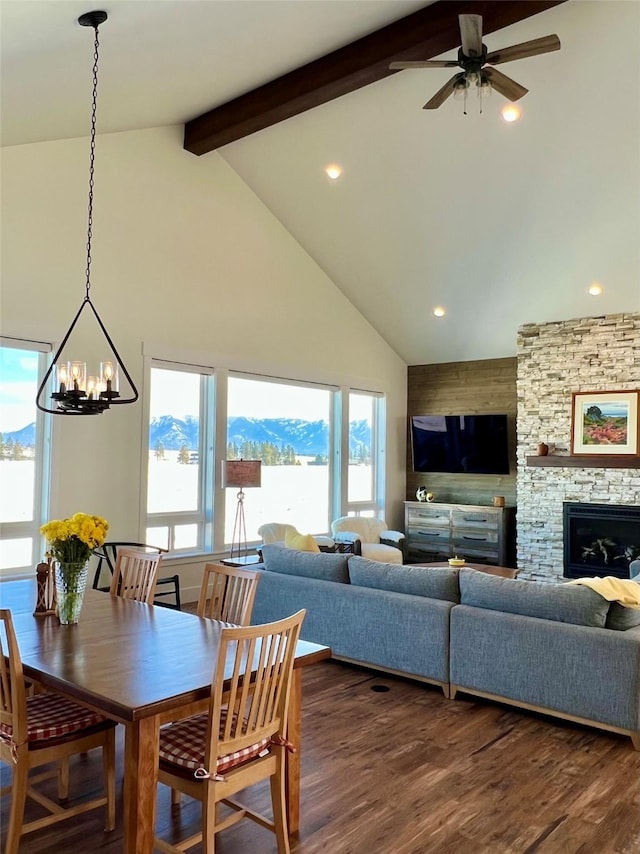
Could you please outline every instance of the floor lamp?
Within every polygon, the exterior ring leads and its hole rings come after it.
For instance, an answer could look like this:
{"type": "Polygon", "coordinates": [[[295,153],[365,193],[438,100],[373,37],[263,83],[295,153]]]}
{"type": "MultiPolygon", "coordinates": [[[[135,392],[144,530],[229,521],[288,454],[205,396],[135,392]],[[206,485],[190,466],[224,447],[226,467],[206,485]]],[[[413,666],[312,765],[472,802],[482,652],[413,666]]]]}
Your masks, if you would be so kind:
{"type": "Polygon", "coordinates": [[[247,542],[244,509],[244,488],[253,488],[261,486],[261,460],[227,460],[222,462],[222,487],[238,488],[236,513],[235,517],[231,548],[231,558],[240,557],[242,553],[247,554],[247,542]]]}

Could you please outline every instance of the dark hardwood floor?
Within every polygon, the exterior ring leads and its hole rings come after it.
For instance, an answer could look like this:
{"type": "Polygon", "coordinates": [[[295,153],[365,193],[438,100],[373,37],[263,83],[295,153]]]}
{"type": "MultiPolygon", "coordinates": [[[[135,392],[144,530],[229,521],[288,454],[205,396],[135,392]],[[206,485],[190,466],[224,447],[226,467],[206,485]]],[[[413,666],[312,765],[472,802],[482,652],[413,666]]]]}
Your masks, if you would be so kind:
{"type": "MultiPolygon", "coordinates": [[[[301,832],[292,845],[292,854],[560,854],[637,854],[640,850],[640,753],[633,750],[630,739],[459,695],[455,701],[446,700],[439,689],[329,661],[304,671],[304,698],[301,832]]],[[[48,854],[55,851],[113,854],[122,852],[122,805],[119,801],[119,822],[113,834],[102,833],[102,811],[95,811],[25,837],[20,850],[26,854],[48,854]]],[[[269,832],[247,821],[217,836],[216,854],[276,854],[275,840],[269,832]]],[[[167,838],[190,832],[198,823],[198,805],[184,800],[179,812],[171,813],[168,790],[160,786],[157,831],[167,838]]],[[[72,794],[92,795],[99,782],[99,762],[95,752],[72,763],[72,794]]],[[[254,804],[268,811],[268,789],[263,786],[250,798],[254,804]]],[[[1,820],[5,829],[9,797],[3,798],[1,820]]],[[[119,733],[118,780],[122,773],[122,739],[119,733]]],[[[29,815],[37,816],[39,807],[29,803],[29,815]]],[[[8,783],[7,767],[2,767],[2,784],[8,783]]]]}

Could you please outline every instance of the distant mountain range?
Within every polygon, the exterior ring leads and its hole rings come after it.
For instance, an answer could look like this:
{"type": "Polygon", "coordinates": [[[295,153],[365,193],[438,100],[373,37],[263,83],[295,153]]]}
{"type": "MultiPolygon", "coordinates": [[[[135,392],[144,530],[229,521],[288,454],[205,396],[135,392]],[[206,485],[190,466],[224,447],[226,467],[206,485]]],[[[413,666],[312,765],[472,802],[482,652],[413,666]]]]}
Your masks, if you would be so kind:
{"type": "MultiPolygon", "coordinates": [[[[228,441],[240,445],[244,442],[272,443],[278,447],[291,446],[297,454],[307,456],[326,455],[328,445],[329,427],[325,421],[307,421],[296,419],[257,419],[232,416],[229,420],[228,441]]],[[[184,445],[191,451],[198,450],[199,421],[193,415],[182,419],[167,415],[151,420],[149,445],[152,450],[160,444],[167,450],[179,451],[184,445]]],[[[360,447],[370,448],[371,434],[369,422],[362,420],[350,423],[350,451],[353,456],[360,447]]],[[[4,441],[12,440],[26,447],[35,445],[35,422],[19,430],[2,434],[4,441]]]]}

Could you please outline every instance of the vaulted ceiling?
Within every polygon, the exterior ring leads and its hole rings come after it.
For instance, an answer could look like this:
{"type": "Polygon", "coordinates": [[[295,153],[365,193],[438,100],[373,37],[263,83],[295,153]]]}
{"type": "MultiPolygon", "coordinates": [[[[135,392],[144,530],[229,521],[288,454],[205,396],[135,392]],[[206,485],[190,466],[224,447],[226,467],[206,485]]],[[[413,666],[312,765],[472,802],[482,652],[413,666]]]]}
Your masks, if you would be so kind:
{"type": "MultiPolygon", "coordinates": [[[[410,0],[245,0],[236,3],[211,0],[110,0],[108,21],[101,30],[100,133],[189,122],[212,110],[219,116],[235,98],[268,115],[262,125],[241,127],[233,142],[205,141],[204,150],[215,147],[366,318],[409,364],[514,355],[519,324],[640,309],[640,3],[623,0],[572,0],[531,15],[532,3],[449,2],[432,4],[410,0]],[[420,109],[451,75],[449,68],[386,73],[385,45],[392,40],[369,35],[413,13],[431,21],[413,48],[409,45],[398,57],[456,57],[455,14],[476,11],[485,16],[485,42],[490,50],[552,33],[561,37],[561,51],[502,65],[501,69],[530,90],[521,101],[523,120],[507,126],[498,115],[504,99],[495,93],[484,102],[481,116],[472,97],[465,117],[459,102],[450,99],[437,111],[420,109]],[[246,94],[315,60],[338,79],[328,83],[331,100],[317,95],[312,70],[295,83],[302,96],[270,115],[272,83],[253,96],[246,94]],[[361,66],[355,71],[320,58],[368,36],[378,53],[359,50],[348,60],[361,66]],[[329,182],[323,168],[334,161],[345,169],[339,181],[329,182]],[[506,25],[495,9],[515,8],[513,23],[506,25]],[[595,279],[605,287],[601,297],[591,297],[586,290],[595,279]],[[444,318],[432,316],[437,304],[447,309],[444,318]],[[520,6],[531,16],[518,21],[520,6]]],[[[1,120],[3,146],[86,135],[88,115],[87,34],[74,21],[89,8],[83,0],[0,0],[1,120]]],[[[203,171],[217,154],[204,154],[199,159],[203,171]]]]}

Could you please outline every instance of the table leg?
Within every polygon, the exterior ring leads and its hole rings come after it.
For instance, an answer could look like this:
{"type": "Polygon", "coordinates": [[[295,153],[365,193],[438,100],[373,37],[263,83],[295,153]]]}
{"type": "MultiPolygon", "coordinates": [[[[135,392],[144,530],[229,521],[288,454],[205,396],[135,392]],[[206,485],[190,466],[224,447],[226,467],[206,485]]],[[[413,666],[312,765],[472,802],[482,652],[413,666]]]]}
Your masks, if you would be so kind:
{"type": "Polygon", "coordinates": [[[155,717],[149,717],[126,724],[125,739],[124,772],[124,854],[152,854],[155,830],[155,811],[158,771],[159,719],[155,717]]]}
{"type": "Polygon", "coordinates": [[[298,833],[300,822],[300,783],[302,696],[302,669],[293,669],[290,691],[288,718],[288,739],[296,748],[296,753],[285,751],[285,790],[288,834],[298,833]]]}

